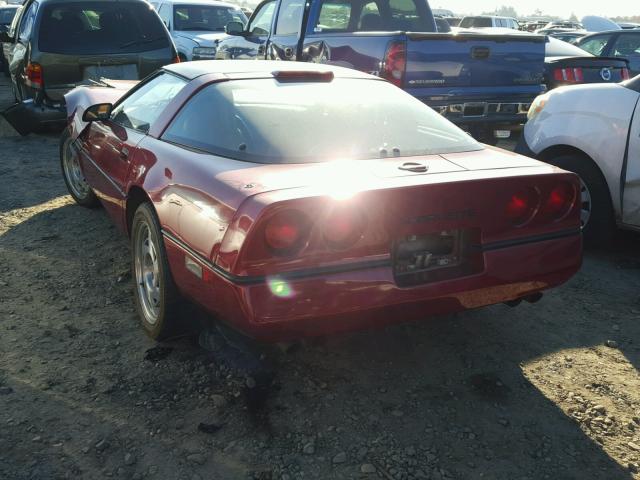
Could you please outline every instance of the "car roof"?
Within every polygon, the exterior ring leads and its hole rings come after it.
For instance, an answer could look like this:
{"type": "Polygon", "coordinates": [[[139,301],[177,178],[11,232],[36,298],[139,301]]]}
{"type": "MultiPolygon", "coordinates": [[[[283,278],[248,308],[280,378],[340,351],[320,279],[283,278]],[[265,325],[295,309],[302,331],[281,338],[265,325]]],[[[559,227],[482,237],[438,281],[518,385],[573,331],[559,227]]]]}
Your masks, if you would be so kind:
{"type": "Polygon", "coordinates": [[[211,0],[154,0],[155,2],[162,3],[176,4],[195,5],[207,5],[225,7],[231,7],[237,9],[241,9],[238,5],[226,2],[211,0]]]}
{"type": "Polygon", "coordinates": [[[331,65],[297,62],[287,62],[263,60],[250,61],[242,60],[211,60],[207,61],[183,62],[164,66],[163,69],[191,80],[206,74],[218,74],[224,76],[232,76],[236,78],[249,77],[254,78],[259,75],[271,76],[272,72],[277,71],[333,72],[335,77],[340,78],[378,79],[380,78],[355,70],[331,65]]]}

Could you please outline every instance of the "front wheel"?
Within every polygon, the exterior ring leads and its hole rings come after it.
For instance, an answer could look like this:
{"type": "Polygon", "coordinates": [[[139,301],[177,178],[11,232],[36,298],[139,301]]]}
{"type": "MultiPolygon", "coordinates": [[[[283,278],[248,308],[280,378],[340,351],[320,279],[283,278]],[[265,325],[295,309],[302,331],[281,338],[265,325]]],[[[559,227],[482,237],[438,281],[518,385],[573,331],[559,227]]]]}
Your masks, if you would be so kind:
{"type": "Polygon", "coordinates": [[[89,208],[96,208],[99,204],[98,199],[87,182],[81,169],[79,161],[79,154],[73,150],[72,145],[73,141],[68,128],[63,131],[60,140],[59,153],[63,177],[69,193],[76,202],[80,205],[89,208]]]}
{"type": "Polygon", "coordinates": [[[144,203],[139,206],[134,215],[131,230],[132,271],[135,284],[135,304],[144,330],[150,337],[156,340],[163,340],[175,335],[177,331],[177,321],[179,310],[180,299],[171,274],[158,220],[152,206],[148,203],[144,203]]]}
{"type": "Polygon", "coordinates": [[[592,246],[604,246],[612,241],[615,230],[615,224],[611,196],[604,176],[591,159],[577,155],[563,155],[545,161],[551,164],[580,175],[581,184],[581,221],[584,239],[586,244],[592,246]]]}

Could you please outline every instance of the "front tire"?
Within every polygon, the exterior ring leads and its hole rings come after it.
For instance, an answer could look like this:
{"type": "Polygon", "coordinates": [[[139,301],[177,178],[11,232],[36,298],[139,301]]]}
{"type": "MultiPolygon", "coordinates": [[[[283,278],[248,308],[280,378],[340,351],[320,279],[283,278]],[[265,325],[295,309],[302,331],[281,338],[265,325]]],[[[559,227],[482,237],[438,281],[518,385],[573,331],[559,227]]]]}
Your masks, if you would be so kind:
{"type": "Polygon", "coordinates": [[[583,233],[585,244],[595,247],[605,246],[612,241],[615,230],[615,225],[613,209],[610,193],[604,176],[591,159],[578,155],[563,155],[545,161],[551,164],[579,175],[581,180],[581,198],[582,204],[581,217],[583,233]]]}
{"type": "Polygon", "coordinates": [[[150,203],[142,203],[135,212],[132,223],[131,230],[132,274],[135,283],[134,287],[136,308],[145,332],[152,338],[159,341],[175,336],[178,332],[177,322],[180,304],[180,298],[172,277],[158,219],[150,203]]]}
{"type": "Polygon", "coordinates": [[[78,205],[88,208],[94,208],[99,206],[99,201],[95,194],[91,189],[82,172],[79,161],[79,155],[73,151],[72,145],[73,141],[68,127],[61,133],[59,151],[61,166],[63,177],[69,193],[78,205]]]}

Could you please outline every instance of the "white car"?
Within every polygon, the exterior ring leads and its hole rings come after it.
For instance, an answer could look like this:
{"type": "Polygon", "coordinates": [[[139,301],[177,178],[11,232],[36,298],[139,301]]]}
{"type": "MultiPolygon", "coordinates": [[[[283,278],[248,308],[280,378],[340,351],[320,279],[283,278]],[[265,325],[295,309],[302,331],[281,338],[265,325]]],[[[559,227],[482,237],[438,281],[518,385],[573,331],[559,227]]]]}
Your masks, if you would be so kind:
{"type": "Polygon", "coordinates": [[[579,174],[583,182],[582,195],[582,214],[584,240],[592,245],[603,244],[610,240],[616,225],[622,228],[640,231],[640,75],[633,79],[619,84],[592,84],[558,88],[537,98],[529,110],[529,119],[517,149],[518,153],[530,156],[579,174]]]}
{"type": "Polygon", "coordinates": [[[248,19],[239,6],[231,4],[209,0],[154,0],[151,4],[156,10],[172,35],[179,57],[183,61],[214,59],[218,41],[226,36],[226,27],[229,22],[239,22],[246,26],[248,19]]]}

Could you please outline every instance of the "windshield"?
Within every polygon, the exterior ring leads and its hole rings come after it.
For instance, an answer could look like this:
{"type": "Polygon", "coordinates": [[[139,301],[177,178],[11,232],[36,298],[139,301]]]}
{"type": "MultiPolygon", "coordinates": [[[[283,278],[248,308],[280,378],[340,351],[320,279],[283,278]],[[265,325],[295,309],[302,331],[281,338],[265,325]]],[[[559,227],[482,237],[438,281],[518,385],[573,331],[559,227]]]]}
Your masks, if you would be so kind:
{"type": "Polygon", "coordinates": [[[170,41],[160,19],[146,2],[117,2],[105,1],[89,2],[58,3],[45,6],[40,29],[39,49],[44,52],[67,54],[89,54],[134,53],[170,47],[170,41]]]}
{"type": "Polygon", "coordinates": [[[489,17],[466,17],[461,21],[460,26],[462,28],[487,28],[492,27],[492,19],[489,17]]]}
{"type": "Polygon", "coordinates": [[[479,150],[483,148],[467,134],[412,96],[386,82],[375,80],[351,79],[337,79],[327,83],[280,83],[274,79],[255,79],[216,83],[208,86],[195,96],[185,105],[163,137],[167,141],[230,158],[262,163],[300,163],[357,159],[376,159],[388,157],[400,157],[479,150]]]}
{"type": "Polygon", "coordinates": [[[201,31],[224,32],[227,24],[232,21],[239,22],[246,26],[247,19],[243,12],[238,8],[222,6],[200,5],[181,5],[174,6],[174,29],[180,31],[201,31]]]}

